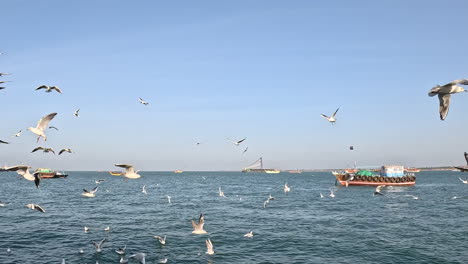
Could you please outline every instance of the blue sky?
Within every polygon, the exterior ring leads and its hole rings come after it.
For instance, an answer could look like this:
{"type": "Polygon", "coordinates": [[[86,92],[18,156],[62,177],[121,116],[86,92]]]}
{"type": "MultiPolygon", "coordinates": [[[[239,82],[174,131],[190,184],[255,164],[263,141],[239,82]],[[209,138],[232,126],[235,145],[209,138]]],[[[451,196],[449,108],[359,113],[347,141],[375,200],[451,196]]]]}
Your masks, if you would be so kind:
{"type": "Polygon", "coordinates": [[[447,121],[440,121],[438,115],[438,99],[426,96],[432,86],[468,77],[468,39],[464,14],[468,9],[467,1],[138,1],[134,2],[100,1],[3,1],[2,6],[2,41],[0,47],[0,72],[14,73],[1,79],[13,81],[0,94],[0,109],[3,114],[0,139],[11,141],[10,145],[0,145],[0,162],[9,165],[23,162],[35,167],[49,167],[68,170],[110,170],[114,163],[130,163],[143,170],[238,170],[262,156],[266,166],[280,169],[348,167],[356,160],[362,166],[397,164],[412,166],[460,165],[464,163],[463,152],[468,150],[465,138],[468,93],[454,95],[447,121]],[[52,122],[60,131],[47,131],[49,140],[36,145],[34,136],[27,130],[18,138],[8,138],[20,129],[35,125],[38,119],[51,112],[59,113],[52,122]],[[76,154],[57,156],[28,152],[39,145],[55,148],[70,147],[76,154]],[[49,94],[33,90],[43,84],[60,86],[64,94],[49,94]],[[320,113],[331,114],[340,106],[336,125],[332,126],[320,117],[320,113]],[[224,139],[247,139],[244,146],[236,147],[224,139]],[[151,103],[146,107],[137,102],[138,96],[151,103]],[[79,119],[72,116],[76,108],[81,108],[79,119]],[[250,150],[244,155],[240,154],[247,145],[250,150]],[[349,145],[355,145],[355,151],[348,151],[349,145]],[[195,148],[196,141],[204,143],[195,148]]]}

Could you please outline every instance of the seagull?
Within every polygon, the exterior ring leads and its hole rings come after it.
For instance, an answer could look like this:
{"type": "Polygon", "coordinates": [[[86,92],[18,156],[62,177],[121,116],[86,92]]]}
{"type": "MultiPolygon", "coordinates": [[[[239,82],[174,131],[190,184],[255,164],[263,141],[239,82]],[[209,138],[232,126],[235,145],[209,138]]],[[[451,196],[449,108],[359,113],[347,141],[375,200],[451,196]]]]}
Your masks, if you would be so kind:
{"type": "Polygon", "coordinates": [[[267,200],[263,203],[263,208],[266,208],[268,203],[269,203],[270,200],[269,199],[267,200]]]}
{"type": "Polygon", "coordinates": [[[53,91],[54,90],[58,92],[58,93],[62,93],[62,91],[56,86],[52,86],[42,85],[38,87],[34,90],[46,89],[45,92],[49,93],[53,91]]]}
{"type": "Polygon", "coordinates": [[[345,182],[346,188],[348,188],[349,182],[350,180],[351,182],[354,178],[354,175],[351,175],[345,182]]]}
{"type": "Polygon", "coordinates": [[[419,199],[417,196],[411,195],[404,195],[407,197],[411,197],[416,200],[419,199]]]}
{"type": "Polygon", "coordinates": [[[290,188],[286,182],[283,188],[284,191],[287,195],[289,191],[290,193],[290,188]]]}
{"type": "Polygon", "coordinates": [[[158,260],[158,263],[164,264],[167,263],[168,260],[169,259],[166,258],[158,260]]]}
{"type": "Polygon", "coordinates": [[[160,236],[154,236],[154,238],[158,239],[161,245],[165,245],[166,243],[166,236],[164,236],[164,238],[160,236]]]}
{"type": "Polygon", "coordinates": [[[239,146],[242,142],[246,140],[248,138],[241,139],[243,140],[236,141],[230,140],[232,139],[227,138],[227,140],[231,141],[234,145],[239,146]]]}
{"type": "Polygon", "coordinates": [[[139,102],[144,105],[145,105],[145,106],[149,104],[149,103],[144,101],[143,99],[139,97],[139,102]]]}
{"type": "Polygon", "coordinates": [[[39,188],[40,181],[41,179],[39,174],[38,173],[34,173],[33,175],[30,174],[29,169],[30,167],[26,165],[18,165],[16,166],[8,167],[4,170],[9,171],[16,171],[18,175],[24,176],[23,177],[23,178],[30,181],[34,181],[37,188],[39,188]]]}
{"type": "Polygon", "coordinates": [[[207,232],[203,229],[204,225],[204,217],[202,213],[201,213],[199,218],[198,223],[194,223],[196,222],[192,220],[192,222],[191,222],[194,229],[192,232],[194,234],[206,234],[207,232]]]}
{"type": "Polygon", "coordinates": [[[27,204],[26,207],[30,208],[32,210],[36,210],[40,212],[45,213],[45,211],[40,205],[36,204],[27,204]]]}
{"type": "Polygon", "coordinates": [[[376,187],[374,194],[374,196],[377,195],[383,195],[383,193],[381,193],[382,188],[386,187],[384,186],[386,185],[380,185],[376,187]]]}
{"type": "Polygon", "coordinates": [[[11,253],[11,249],[9,248],[7,248],[7,253],[10,254],[11,253]]]}
{"type": "Polygon", "coordinates": [[[4,202],[0,201],[0,207],[3,207],[7,205],[8,204],[10,203],[8,202],[4,202]]]}
{"type": "Polygon", "coordinates": [[[248,146],[243,152],[242,154],[246,153],[248,150],[248,146]]]}
{"type": "Polygon", "coordinates": [[[81,248],[80,247],[79,252],[80,254],[84,254],[84,250],[81,248]]]}
{"type": "Polygon", "coordinates": [[[321,192],[320,194],[320,198],[324,198],[324,196],[321,192]]]}
{"type": "Polygon", "coordinates": [[[166,196],[166,197],[168,201],[169,205],[171,202],[171,196],[167,195],[166,196]]]}
{"type": "Polygon", "coordinates": [[[276,199],[270,194],[269,193],[268,201],[276,199]]]}
{"type": "Polygon", "coordinates": [[[122,174],[122,176],[123,176],[130,179],[136,179],[141,177],[138,173],[137,175],[138,170],[137,172],[134,171],[134,167],[132,165],[124,164],[116,164],[114,165],[118,167],[124,168],[126,169],[125,173],[122,174]]]}
{"type": "Polygon", "coordinates": [[[65,152],[72,153],[72,150],[68,148],[64,148],[66,149],[62,149],[60,150],[58,155],[60,155],[65,152]]]}
{"type": "Polygon", "coordinates": [[[54,129],[58,131],[60,129],[56,128],[58,127],[52,126],[47,127],[50,129],[54,129]]]}
{"type": "Polygon", "coordinates": [[[0,140],[0,143],[4,144],[8,144],[10,143],[2,140],[0,140]]]}
{"type": "Polygon", "coordinates": [[[211,255],[215,254],[214,253],[212,242],[211,243],[210,239],[207,239],[206,242],[207,250],[206,254],[211,255]]]}
{"type": "Polygon", "coordinates": [[[128,259],[124,259],[121,255],[121,258],[119,262],[120,264],[124,264],[128,263],[128,259]]]}
{"type": "Polygon", "coordinates": [[[39,150],[41,150],[45,153],[53,152],[51,153],[55,154],[55,151],[51,148],[39,147],[37,147],[30,152],[33,153],[39,150]]]}
{"type": "Polygon", "coordinates": [[[0,71],[0,77],[7,75],[10,75],[10,73],[1,73],[0,71]]]}
{"type": "MultiPolygon", "coordinates": [[[[461,167],[456,167],[454,168],[458,169],[463,172],[468,172],[468,167],[463,167],[459,166],[461,167]]],[[[464,152],[464,156],[467,163],[468,166],[468,153],[466,152],[464,152]]]]}
{"type": "Polygon", "coordinates": [[[94,182],[97,184],[101,184],[99,183],[106,181],[103,179],[99,179],[94,182]]]}
{"type": "Polygon", "coordinates": [[[134,258],[138,260],[141,264],[145,264],[145,262],[146,254],[144,253],[136,253],[138,254],[134,254],[128,257],[130,258],[134,258]]]}
{"type": "Polygon", "coordinates": [[[462,183],[467,184],[468,184],[468,180],[464,180],[460,178],[459,178],[461,182],[462,180],[462,183]]]}
{"type": "Polygon", "coordinates": [[[253,231],[252,231],[248,232],[248,233],[244,235],[244,237],[251,238],[253,237],[253,231]]]}
{"type": "Polygon", "coordinates": [[[455,80],[447,84],[443,85],[444,86],[437,85],[430,90],[428,94],[431,97],[438,95],[439,99],[439,108],[440,118],[441,120],[445,120],[445,119],[448,114],[449,107],[451,94],[453,94],[461,92],[468,92],[462,87],[457,85],[457,84],[464,85],[468,85],[468,79],[458,79],[460,80],[455,80]]]}
{"type": "Polygon", "coordinates": [[[105,238],[99,242],[92,241],[92,243],[95,247],[96,248],[96,252],[100,253],[102,250],[103,243],[106,241],[106,238],[105,238]]]}
{"type": "Polygon", "coordinates": [[[142,193],[147,194],[146,187],[146,185],[143,185],[142,189],[142,193]]]}
{"type": "Polygon", "coordinates": [[[73,115],[76,117],[80,116],[79,115],[79,113],[80,109],[77,109],[74,113],[73,115]]]}
{"type": "Polygon", "coordinates": [[[220,186],[219,189],[219,196],[222,197],[226,197],[224,193],[221,188],[220,186]]]}
{"type": "Polygon", "coordinates": [[[110,231],[110,226],[108,226],[103,230],[107,232],[110,231]]]}
{"type": "Polygon", "coordinates": [[[47,127],[49,122],[58,114],[56,113],[52,113],[45,116],[39,120],[35,128],[31,127],[30,127],[27,129],[38,136],[37,141],[38,142],[41,136],[42,137],[43,137],[46,142],[47,138],[45,134],[44,133],[45,128],[47,127]]]}
{"type": "Polygon", "coordinates": [[[336,197],[335,196],[333,189],[330,188],[330,195],[328,195],[332,198],[336,197]]]}
{"type": "Polygon", "coordinates": [[[84,228],[84,232],[86,233],[90,230],[89,229],[86,225],[84,228]]]}
{"type": "Polygon", "coordinates": [[[337,121],[336,120],[335,116],[340,108],[340,107],[329,117],[323,114],[321,114],[322,117],[326,119],[331,123],[333,124],[337,121]]]}
{"type": "Polygon", "coordinates": [[[120,255],[124,255],[125,253],[126,245],[122,248],[118,248],[120,249],[115,250],[116,253],[120,255]]]}
{"type": "Polygon", "coordinates": [[[84,192],[82,194],[83,196],[88,197],[95,197],[95,194],[98,188],[98,186],[97,186],[94,188],[90,191],[89,191],[85,189],[83,189],[84,192]]]}
{"type": "Polygon", "coordinates": [[[10,137],[19,137],[21,135],[22,131],[21,129],[20,131],[10,137]]]}

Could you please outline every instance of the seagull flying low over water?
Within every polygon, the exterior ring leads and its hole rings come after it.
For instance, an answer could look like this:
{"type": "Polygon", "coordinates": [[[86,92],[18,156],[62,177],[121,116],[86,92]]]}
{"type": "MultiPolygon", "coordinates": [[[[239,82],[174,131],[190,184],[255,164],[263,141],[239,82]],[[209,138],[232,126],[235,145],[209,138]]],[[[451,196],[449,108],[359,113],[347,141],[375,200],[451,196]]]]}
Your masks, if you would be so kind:
{"type": "Polygon", "coordinates": [[[206,234],[207,232],[203,229],[204,225],[204,217],[202,213],[201,213],[199,217],[198,223],[194,223],[196,222],[193,220],[191,222],[194,230],[191,232],[194,234],[206,234]]]}
{"type": "Polygon", "coordinates": [[[467,184],[468,184],[468,180],[464,180],[460,178],[459,178],[462,183],[467,184]]]}
{"type": "Polygon", "coordinates": [[[439,99],[439,107],[440,119],[444,121],[448,114],[448,113],[451,95],[456,93],[463,92],[468,92],[462,87],[457,85],[457,84],[464,85],[468,85],[468,79],[458,79],[460,80],[455,80],[449,83],[442,86],[438,85],[437,85],[430,90],[428,94],[431,97],[438,95],[439,99]]]}
{"type": "Polygon", "coordinates": [[[68,148],[64,148],[66,149],[62,149],[60,150],[58,155],[60,155],[65,152],[72,153],[72,150],[68,148]]]}
{"type": "Polygon", "coordinates": [[[128,263],[128,259],[124,259],[122,255],[121,258],[119,262],[121,264],[127,264],[128,263]]]}
{"type": "Polygon", "coordinates": [[[45,213],[45,211],[40,205],[36,204],[27,204],[26,207],[30,208],[32,210],[36,210],[40,212],[45,213]]]}
{"type": "Polygon", "coordinates": [[[9,202],[4,202],[0,201],[0,207],[3,207],[9,204],[9,202]]]}
{"type": "Polygon", "coordinates": [[[55,154],[55,151],[51,148],[39,147],[37,147],[31,151],[31,153],[35,152],[39,150],[41,150],[45,153],[53,152],[51,153],[55,154]]]}
{"type": "Polygon", "coordinates": [[[286,194],[288,194],[290,192],[290,188],[287,183],[285,183],[283,189],[286,194]]]}
{"type": "Polygon", "coordinates": [[[97,184],[101,184],[99,183],[106,181],[103,179],[97,179],[99,180],[95,180],[96,185],[97,184]]]}
{"type": "MultiPolygon", "coordinates": [[[[460,167],[456,167],[454,168],[458,169],[463,172],[468,172],[468,167],[464,167],[458,166],[460,167]]],[[[464,156],[467,163],[468,166],[468,153],[466,152],[464,152],[464,156]]]]}
{"type": "Polygon", "coordinates": [[[340,107],[329,117],[323,114],[320,115],[331,123],[334,124],[336,122],[336,118],[335,117],[337,113],[340,108],[340,107]]]}
{"type": "Polygon", "coordinates": [[[76,117],[79,117],[79,113],[80,109],[77,109],[74,113],[73,115],[76,117]]]}
{"type": "Polygon", "coordinates": [[[141,98],[139,96],[139,102],[144,105],[145,105],[145,106],[149,104],[149,103],[145,101],[141,98]]]}
{"type": "Polygon", "coordinates": [[[239,146],[242,142],[246,140],[248,138],[241,139],[243,140],[236,141],[230,140],[232,139],[227,138],[227,140],[231,141],[234,145],[239,146]]]}
{"type": "Polygon", "coordinates": [[[380,185],[376,187],[374,194],[374,196],[377,195],[383,195],[383,193],[381,191],[383,187],[384,189],[385,185],[380,185]]]}
{"type": "Polygon", "coordinates": [[[125,253],[126,245],[122,248],[118,248],[120,249],[115,250],[116,253],[120,255],[124,255],[125,253]]]}
{"type": "Polygon", "coordinates": [[[335,196],[333,189],[330,188],[330,195],[328,195],[332,198],[336,197],[335,196]]]}
{"type": "Polygon", "coordinates": [[[83,196],[88,197],[95,197],[95,194],[98,189],[98,186],[97,186],[94,188],[90,191],[89,191],[85,189],[83,189],[84,192],[82,194],[83,196]]]}
{"type": "Polygon", "coordinates": [[[90,230],[89,229],[86,225],[84,228],[84,232],[86,233],[90,230]]]}
{"type": "Polygon", "coordinates": [[[420,198],[414,195],[405,195],[405,197],[410,197],[416,200],[420,198]]]}
{"type": "Polygon", "coordinates": [[[166,236],[163,237],[159,236],[154,236],[154,238],[158,239],[161,245],[165,245],[166,243],[166,236]]]}
{"type": "Polygon", "coordinates": [[[206,242],[207,249],[206,254],[211,255],[212,255],[216,252],[214,252],[212,243],[210,239],[207,239],[206,242]]]}
{"type": "Polygon", "coordinates": [[[92,241],[92,243],[95,247],[96,248],[96,252],[100,253],[102,250],[103,243],[106,241],[106,238],[105,238],[99,242],[92,241]]]}
{"type": "Polygon", "coordinates": [[[145,264],[146,254],[144,253],[138,253],[134,254],[128,257],[130,258],[134,258],[138,260],[141,264],[145,264]]]}
{"type": "Polygon", "coordinates": [[[219,189],[219,196],[222,197],[226,197],[222,189],[221,188],[220,186],[219,189]]]}
{"type": "Polygon", "coordinates": [[[103,230],[107,232],[110,231],[110,226],[108,226],[103,230]]]}
{"type": "Polygon", "coordinates": [[[115,164],[115,166],[123,168],[125,168],[125,172],[121,175],[123,176],[130,179],[136,179],[142,177],[138,174],[136,173],[139,171],[136,171],[135,173],[134,168],[132,165],[124,164],[115,164]]]}
{"type": "Polygon", "coordinates": [[[46,142],[47,138],[44,132],[49,123],[57,114],[58,113],[52,113],[45,116],[39,120],[35,128],[33,127],[29,127],[28,130],[30,130],[30,131],[38,136],[37,141],[37,143],[42,136],[46,142]]]}
{"type": "Polygon", "coordinates": [[[21,135],[22,131],[21,129],[20,131],[19,131],[15,134],[10,137],[19,137],[21,135]]]}
{"type": "Polygon", "coordinates": [[[62,93],[62,91],[56,86],[52,86],[42,85],[38,87],[34,90],[38,90],[45,89],[45,92],[49,93],[53,91],[54,90],[58,92],[58,93],[62,93]]]}
{"type": "Polygon", "coordinates": [[[166,196],[166,197],[168,201],[169,205],[171,202],[171,196],[167,195],[166,196]]]}
{"type": "Polygon", "coordinates": [[[248,232],[248,233],[244,235],[244,237],[251,238],[253,237],[253,231],[252,231],[248,232]]]}
{"type": "Polygon", "coordinates": [[[18,175],[20,175],[25,179],[30,181],[34,181],[37,188],[39,188],[41,177],[40,179],[39,173],[35,173],[32,175],[30,174],[29,169],[30,167],[26,165],[18,165],[16,166],[8,167],[7,166],[6,171],[16,171],[18,175]]]}
{"type": "Polygon", "coordinates": [[[142,189],[142,193],[147,194],[146,187],[146,185],[143,185],[142,189]]]}

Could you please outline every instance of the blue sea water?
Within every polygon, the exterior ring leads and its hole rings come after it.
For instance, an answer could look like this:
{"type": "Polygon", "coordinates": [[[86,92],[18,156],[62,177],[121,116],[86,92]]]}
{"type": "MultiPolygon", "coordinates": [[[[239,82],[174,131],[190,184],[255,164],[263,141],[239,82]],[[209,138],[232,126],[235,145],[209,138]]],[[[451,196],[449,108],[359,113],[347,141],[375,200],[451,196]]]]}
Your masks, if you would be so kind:
{"type": "Polygon", "coordinates": [[[140,251],[147,254],[147,263],[157,263],[159,259],[168,258],[168,263],[380,263],[468,263],[468,185],[462,184],[458,177],[467,177],[462,172],[417,172],[417,185],[410,187],[398,187],[385,190],[385,196],[373,196],[373,187],[338,187],[335,199],[328,196],[335,180],[331,173],[273,174],[261,174],[229,172],[186,172],[179,174],[168,172],[141,172],[142,179],[128,180],[107,173],[89,172],[69,172],[69,178],[43,180],[38,191],[33,183],[19,178],[13,173],[1,173],[0,200],[11,203],[0,209],[0,263],[60,263],[65,258],[67,263],[120,263],[114,250],[127,244],[127,256],[140,251]],[[192,235],[191,220],[197,220],[200,213],[204,213],[206,235],[192,235]],[[105,179],[93,199],[81,196],[83,188],[92,189],[97,179],[105,179]],[[98,241],[107,238],[101,253],[96,253],[91,241],[98,241]],[[206,255],[205,241],[208,237],[212,240],[215,255],[206,255]],[[25,208],[28,203],[38,203],[47,211],[43,213],[25,208]],[[167,236],[166,246],[159,244],[154,235],[167,236]],[[263,203],[271,193],[276,198],[263,209],[263,203]],[[286,180],[292,191],[287,195],[281,190],[286,180]],[[227,198],[217,196],[220,185],[227,198]],[[242,237],[251,230],[255,233],[253,238],[242,237]],[[143,184],[147,189],[147,196],[141,192],[143,184]],[[88,226],[91,230],[85,234],[83,226],[88,226]],[[171,204],[167,203],[166,195],[171,196],[171,204]],[[418,196],[417,201],[406,194],[418,196]],[[111,228],[110,232],[103,231],[106,226],[111,228]],[[85,254],[78,254],[81,247],[85,254]],[[320,198],[322,192],[326,198],[320,198]]]}

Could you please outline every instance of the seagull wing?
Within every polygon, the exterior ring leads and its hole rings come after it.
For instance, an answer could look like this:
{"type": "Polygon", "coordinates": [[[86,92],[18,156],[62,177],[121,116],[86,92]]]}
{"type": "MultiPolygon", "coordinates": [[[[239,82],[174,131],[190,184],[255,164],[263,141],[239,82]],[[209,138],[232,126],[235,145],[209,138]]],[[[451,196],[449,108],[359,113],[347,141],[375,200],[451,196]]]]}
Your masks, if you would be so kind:
{"type": "Polygon", "coordinates": [[[385,185],[381,185],[377,186],[375,191],[378,192],[380,192],[383,187],[385,187],[385,185]]]}
{"type": "Polygon", "coordinates": [[[38,129],[42,131],[44,131],[48,125],[51,120],[58,114],[56,113],[53,113],[49,114],[40,119],[37,124],[36,129],[38,129]]]}
{"type": "Polygon", "coordinates": [[[119,167],[124,168],[126,169],[126,173],[134,173],[134,167],[132,165],[124,164],[115,164],[115,166],[119,167]]]}
{"type": "Polygon", "coordinates": [[[453,167],[463,172],[467,172],[468,170],[468,168],[460,167],[453,167]]]}
{"type": "Polygon", "coordinates": [[[41,179],[39,173],[34,173],[34,182],[36,186],[36,188],[39,188],[40,183],[41,179]]]}
{"type": "Polygon", "coordinates": [[[0,143],[7,144],[8,144],[10,143],[5,141],[1,140],[0,139],[0,143]]]}
{"type": "Polygon", "coordinates": [[[48,148],[49,151],[55,154],[55,152],[52,148],[48,148]]]}
{"type": "Polygon", "coordinates": [[[38,87],[34,90],[46,89],[50,88],[49,87],[45,85],[42,85],[38,87]]]}
{"type": "Polygon", "coordinates": [[[24,175],[29,168],[29,166],[24,165],[20,165],[18,166],[14,166],[6,168],[7,171],[15,171],[20,175],[24,175]]]}
{"type": "Polygon", "coordinates": [[[446,116],[448,115],[450,100],[451,95],[450,94],[446,94],[442,95],[440,94],[438,95],[439,99],[439,108],[440,118],[441,120],[445,120],[446,116]]]}
{"type": "Polygon", "coordinates": [[[466,152],[464,152],[464,156],[467,163],[468,166],[468,153],[466,152]]]}
{"type": "Polygon", "coordinates": [[[31,152],[31,153],[35,152],[39,150],[43,150],[46,148],[42,147],[38,147],[34,148],[31,152]]]}
{"type": "Polygon", "coordinates": [[[40,212],[45,213],[45,210],[39,205],[35,204],[34,207],[34,209],[39,211],[40,212]]]}
{"type": "Polygon", "coordinates": [[[329,117],[323,114],[320,114],[322,117],[328,120],[329,118],[329,117]]]}
{"type": "Polygon", "coordinates": [[[65,153],[66,149],[62,149],[62,151],[61,149],[58,155],[61,155],[64,151],[65,153]]]}
{"type": "Polygon", "coordinates": [[[61,89],[55,86],[52,86],[51,89],[55,90],[60,93],[62,93],[62,91],[60,90],[61,89]]]}
{"type": "Polygon", "coordinates": [[[340,108],[340,107],[333,113],[332,117],[336,117],[335,116],[339,110],[340,108]]]}
{"type": "Polygon", "coordinates": [[[459,80],[455,80],[448,84],[455,84],[468,85],[468,79],[457,79],[459,80]]]}
{"type": "Polygon", "coordinates": [[[239,141],[237,141],[237,144],[239,144],[246,140],[246,138],[243,139],[239,141]]]}
{"type": "Polygon", "coordinates": [[[97,191],[99,186],[97,186],[90,191],[88,192],[93,194],[96,193],[96,191],[97,191]]]}

